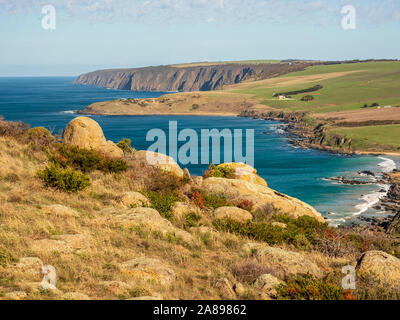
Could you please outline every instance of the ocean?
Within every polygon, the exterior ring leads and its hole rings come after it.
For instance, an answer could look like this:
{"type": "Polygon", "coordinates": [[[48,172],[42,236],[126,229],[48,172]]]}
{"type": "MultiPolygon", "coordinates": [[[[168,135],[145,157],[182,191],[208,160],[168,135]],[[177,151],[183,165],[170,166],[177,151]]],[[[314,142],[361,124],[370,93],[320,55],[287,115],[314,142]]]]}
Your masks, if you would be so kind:
{"type": "MultiPolygon", "coordinates": [[[[255,134],[254,147],[254,164],[259,173],[268,183],[270,187],[280,192],[300,199],[310,204],[327,217],[332,225],[343,223],[359,215],[369,215],[384,214],[373,208],[389,187],[374,183],[367,185],[345,185],[328,179],[341,176],[360,178],[359,172],[368,170],[378,173],[392,170],[400,163],[399,159],[394,157],[354,156],[337,155],[313,150],[304,150],[291,146],[282,131],[281,123],[277,122],[236,117],[183,116],[90,116],[100,124],[107,139],[117,142],[123,138],[130,138],[135,149],[146,149],[154,142],[146,140],[146,134],[151,129],[158,128],[168,132],[169,121],[177,121],[178,129],[194,129],[198,132],[202,129],[254,129],[255,134]]],[[[0,78],[0,115],[7,120],[28,122],[32,127],[43,126],[55,133],[64,128],[70,120],[77,116],[74,112],[94,102],[123,98],[145,98],[162,96],[165,92],[134,92],[74,85],[72,77],[33,77],[29,78],[0,78]]],[[[186,165],[191,174],[200,175],[207,169],[207,165],[186,165]]]]}

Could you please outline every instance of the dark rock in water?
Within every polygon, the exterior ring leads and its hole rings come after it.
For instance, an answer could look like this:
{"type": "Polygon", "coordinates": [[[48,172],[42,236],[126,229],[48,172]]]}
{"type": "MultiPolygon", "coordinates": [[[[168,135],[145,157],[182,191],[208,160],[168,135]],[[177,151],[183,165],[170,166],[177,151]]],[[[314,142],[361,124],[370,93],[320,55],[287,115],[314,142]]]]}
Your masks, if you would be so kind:
{"type": "Polygon", "coordinates": [[[375,177],[375,173],[371,172],[373,171],[366,170],[364,171],[359,172],[359,174],[362,174],[375,177]]]}
{"type": "Polygon", "coordinates": [[[326,178],[329,180],[344,184],[353,185],[364,185],[371,184],[371,182],[369,181],[364,181],[352,179],[347,179],[346,177],[340,176],[341,177],[326,178]]]}

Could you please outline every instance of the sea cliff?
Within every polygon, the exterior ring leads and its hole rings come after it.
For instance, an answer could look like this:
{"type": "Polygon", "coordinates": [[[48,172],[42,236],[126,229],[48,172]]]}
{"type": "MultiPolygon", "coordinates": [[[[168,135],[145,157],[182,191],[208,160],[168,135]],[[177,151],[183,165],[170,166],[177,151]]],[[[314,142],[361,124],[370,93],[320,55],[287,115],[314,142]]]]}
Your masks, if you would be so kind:
{"type": "Polygon", "coordinates": [[[260,80],[297,71],[304,70],[311,63],[299,62],[293,63],[243,64],[236,63],[216,65],[199,65],[165,66],[125,69],[118,69],[100,70],[80,75],[75,81],[76,84],[80,84],[125,90],[140,91],[206,91],[220,89],[225,85],[236,84],[248,80],[260,80]]]}

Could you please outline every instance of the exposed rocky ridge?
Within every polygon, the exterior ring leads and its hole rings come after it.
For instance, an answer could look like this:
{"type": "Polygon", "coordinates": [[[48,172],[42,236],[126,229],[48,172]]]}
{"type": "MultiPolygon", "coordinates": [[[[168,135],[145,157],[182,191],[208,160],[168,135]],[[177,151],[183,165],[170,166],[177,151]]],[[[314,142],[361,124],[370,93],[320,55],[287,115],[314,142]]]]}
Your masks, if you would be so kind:
{"type": "Polygon", "coordinates": [[[235,84],[247,80],[260,80],[277,76],[296,71],[304,70],[310,63],[300,62],[296,63],[256,64],[229,64],[202,66],[192,66],[184,67],[164,66],[129,69],[118,69],[100,70],[80,75],[73,83],[125,90],[140,91],[205,91],[219,89],[226,85],[235,84]]]}

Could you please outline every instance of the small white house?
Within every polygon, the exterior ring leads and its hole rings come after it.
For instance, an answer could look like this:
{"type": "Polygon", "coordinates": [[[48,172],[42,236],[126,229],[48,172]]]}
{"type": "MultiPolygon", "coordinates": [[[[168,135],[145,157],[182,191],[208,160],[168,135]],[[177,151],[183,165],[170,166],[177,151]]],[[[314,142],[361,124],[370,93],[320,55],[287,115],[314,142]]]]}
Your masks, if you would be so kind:
{"type": "Polygon", "coordinates": [[[279,95],[278,98],[280,100],[286,100],[287,99],[285,95],[279,95]]]}

